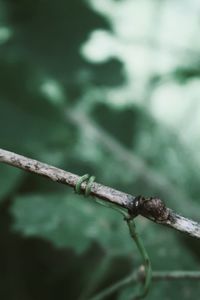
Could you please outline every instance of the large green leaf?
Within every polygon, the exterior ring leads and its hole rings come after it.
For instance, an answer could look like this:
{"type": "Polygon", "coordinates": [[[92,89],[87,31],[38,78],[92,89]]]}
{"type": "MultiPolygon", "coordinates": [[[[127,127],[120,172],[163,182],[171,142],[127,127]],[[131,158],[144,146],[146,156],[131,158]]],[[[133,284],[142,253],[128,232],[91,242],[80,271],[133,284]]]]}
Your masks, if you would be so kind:
{"type": "MultiPolygon", "coordinates": [[[[82,199],[77,195],[65,195],[61,194],[55,195],[43,194],[37,195],[18,196],[13,203],[11,210],[15,220],[14,229],[21,232],[26,236],[38,236],[50,240],[57,246],[71,248],[80,254],[88,249],[93,242],[97,243],[107,252],[111,254],[120,254],[130,258],[130,266],[134,264],[133,269],[136,269],[142,263],[140,255],[134,243],[128,234],[128,230],[125,225],[119,214],[114,211],[95,204],[92,199],[82,199]]],[[[140,217],[137,223],[138,231],[142,238],[152,261],[153,270],[193,270],[197,269],[197,260],[185,246],[181,239],[181,235],[166,227],[155,224],[140,217]]],[[[196,294],[199,288],[197,283],[190,284],[190,282],[186,284],[167,282],[159,283],[159,289],[155,283],[152,287],[149,295],[149,299],[161,298],[168,300],[180,296],[184,299],[190,299],[188,295],[192,296],[196,294]],[[171,289],[177,286],[180,286],[172,296],[171,289]]],[[[139,282],[124,288],[119,293],[119,300],[124,299],[129,299],[139,287],[139,282]]]]}
{"type": "Polygon", "coordinates": [[[43,74],[42,70],[30,63],[19,59],[13,62],[8,56],[6,59],[0,59],[0,66],[1,70],[0,79],[0,135],[1,147],[21,154],[25,154],[48,161],[49,156],[51,155],[51,164],[58,164],[66,154],[66,148],[73,143],[71,132],[71,126],[64,114],[59,101],[49,101],[48,95],[44,94],[41,88],[43,82],[49,82],[50,89],[54,83],[54,89],[56,85],[56,81],[48,81],[48,78],[43,74]]]}
{"type": "Polygon", "coordinates": [[[94,203],[93,200],[80,199],[80,196],[74,195],[47,195],[30,195],[17,197],[13,203],[12,212],[15,218],[14,229],[19,230],[28,236],[39,236],[51,240],[55,245],[60,246],[71,247],[79,253],[83,252],[90,246],[92,242],[96,242],[107,251],[117,253],[130,253],[132,250],[132,243],[130,243],[128,232],[121,216],[116,212],[110,209],[101,206],[94,203]]]}
{"type": "Polygon", "coordinates": [[[2,201],[9,193],[13,193],[16,187],[21,183],[21,179],[23,178],[23,172],[18,169],[7,166],[3,164],[0,164],[0,201],[2,201]]]}

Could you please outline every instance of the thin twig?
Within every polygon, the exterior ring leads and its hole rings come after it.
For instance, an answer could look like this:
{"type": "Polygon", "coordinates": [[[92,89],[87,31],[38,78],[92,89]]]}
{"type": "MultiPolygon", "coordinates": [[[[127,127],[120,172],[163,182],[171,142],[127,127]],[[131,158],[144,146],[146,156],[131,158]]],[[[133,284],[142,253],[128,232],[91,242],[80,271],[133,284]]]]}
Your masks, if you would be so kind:
{"type": "Polygon", "coordinates": [[[178,271],[154,271],[153,274],[153,280],[157,281],[164,280],[184,280],[182,279],[191,280],[200,280],[200,271],[180,271],[176,270],[178,271]]]}
{"type": "MultiPolygon", "coordinates": [[[[134,271],[133,273],[126,277],[113,284],[109,287],[100,292],[95,296],[90,299],[91,300],[100,300],[104,299],[108,296],[116,292],[125,286],[129,285],[130,284],[135,283],[139,281],[143,281],[144,279],[144,271],[143,269],[138,271],[134,271]]],[[[155,271],[153,272],[152,273],[152,280],[154,281],[169,280],[200,280],[200,271],[155,271]]]]}
{"type": "MultiPolygon", "coordinates": [[[[166,225],[182,232],[184,232],[194,237],[200,238],[200,223],[194,221],[183,217],[177,214],[170,209],[166,207],[164,203],[160,199],[154,198],[137,197],[97,183],[96,182],[92,184],[91,191],[91,195],[104,200],[110,203],[116,204],[120,207],[127,209],[132,216],[141,215],[155,222],[156,223],[166,225]]],[[[1,149],[0,150],[0,162],[2,162],[29,172],[44,176],[54,181],[74,187],[80,177],[74,174],[38,161],[1,149]]],[[[81,188],[84,192],[87,183],[83,182],[81,188]]]]}
{"type": "Polygon", "coordinates": [[[92,300],[97,300],[106,299],[107,296],[112,294],[116,292],[121,289],[121,288],[130,284],[130,283],[137,282],[137,272],[135,272],[130,275],[119,281],[113,284],[109,287],[105,289],[95,296],[89,299],[92,300]]]}

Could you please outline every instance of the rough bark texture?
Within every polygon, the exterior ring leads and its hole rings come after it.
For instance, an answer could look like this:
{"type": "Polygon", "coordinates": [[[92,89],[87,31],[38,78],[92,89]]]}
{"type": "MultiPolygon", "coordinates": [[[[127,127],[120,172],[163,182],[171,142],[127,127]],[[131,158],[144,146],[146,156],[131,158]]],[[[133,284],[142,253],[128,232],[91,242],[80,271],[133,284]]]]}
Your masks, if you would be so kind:
{"type": "MultiPolygon", "coordinates": [[[[131,217],[135,217],[140,214],[156,223],[166,225],[195,237],[200,238],[200,223],[188,219],[177,214],[170,209],[166,207],[164,203],[161,199],[152,197],[149,198],[141,196],[133,196],[101,184],[94,182],[91,188],[91,195],[127,209],[131,217]]],[[[0,149],[0,162],[2,162],[21,169],[29,172],[38,174],[54,181],[74,187],[80,178],[80,176],[71,173],[63,170],[24,156],[15,153],[0,149]]],[[[83,182],[80,188],[84,191],[88,182],[83,182]]]]}

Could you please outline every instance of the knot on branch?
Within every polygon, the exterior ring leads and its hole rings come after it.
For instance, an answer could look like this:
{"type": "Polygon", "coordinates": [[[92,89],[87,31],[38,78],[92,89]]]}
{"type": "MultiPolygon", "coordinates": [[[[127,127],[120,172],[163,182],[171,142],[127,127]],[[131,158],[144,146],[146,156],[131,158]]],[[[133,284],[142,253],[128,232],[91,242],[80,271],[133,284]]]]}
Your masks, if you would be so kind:
{"type": "Polygon", "coordinates": [[[169,209],[167,208],[162,200],[158,198],[150,197],[149,198],[141,196],[137,196],[134,201],[132,208],[130,209],[130,213],[133,217],[139,215],[139,214],[143,216],[158,222],[160,222],[168,220],[169,216],[169,209]]]}

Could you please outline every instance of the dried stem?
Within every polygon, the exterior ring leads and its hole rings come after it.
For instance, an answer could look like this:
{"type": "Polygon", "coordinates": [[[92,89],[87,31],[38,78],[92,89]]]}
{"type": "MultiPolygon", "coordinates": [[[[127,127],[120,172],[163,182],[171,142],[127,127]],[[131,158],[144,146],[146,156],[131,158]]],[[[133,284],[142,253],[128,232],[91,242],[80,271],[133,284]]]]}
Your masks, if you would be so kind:
{"type": "MultiPolygon", "coordinates": [[[[153,197],[149,198],[134,196],[125,193],[97,183],[96,182],[92,184],[91,191],[91,195],[104,200],[110,203],[116,204],[120,207],[127,209],[129,213],[133,216],[141,215],[155,222],[156,223],[166,225],[179,231],[184,232],[194,237],[200,238],[200,223],[194,221],[181,216],[172,211],[171,209],[167,208],[162,200],[153,197]]],[[[54,181],[74,187],[80,177],[79,176],[63,170],[26,157],[15,153],[0,149],[0,162],[2,162],[29,172],[44,176],[54,181]]],[[[86,187],[87,183],[83,182],[80,188],[84,191],[86,187]]]]}

